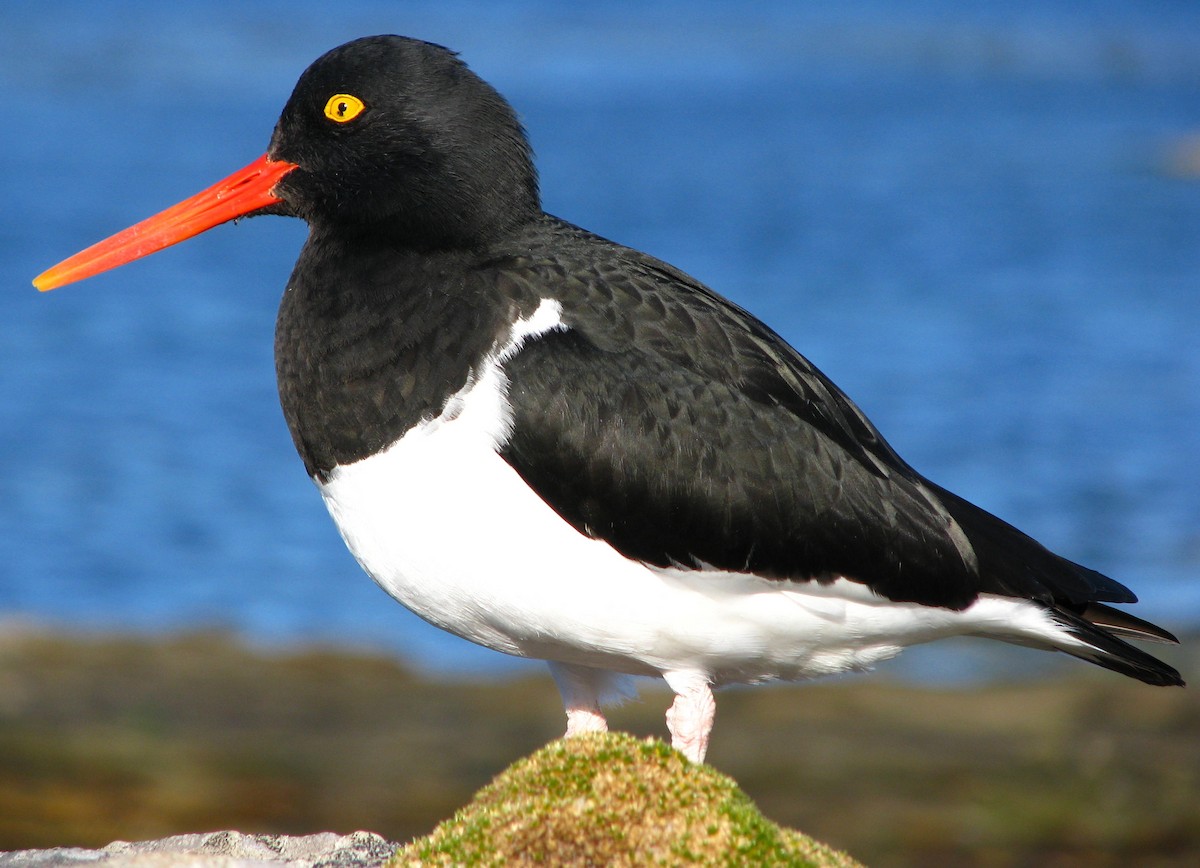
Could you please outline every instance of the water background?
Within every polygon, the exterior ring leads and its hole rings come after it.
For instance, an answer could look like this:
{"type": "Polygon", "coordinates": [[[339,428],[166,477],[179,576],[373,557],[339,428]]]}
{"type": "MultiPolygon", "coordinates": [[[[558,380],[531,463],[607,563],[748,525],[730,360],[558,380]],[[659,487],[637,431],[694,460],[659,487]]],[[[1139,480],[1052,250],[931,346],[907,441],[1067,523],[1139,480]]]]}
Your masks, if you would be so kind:
{"type": "MultiPolygon", "coordinates": [[[[0,619],[91,629],[227,628],[264,643],[317,641],[387,648],[427,668],[470,675],[511,669],[511,661],[425,626],[371,585],[346,552],[291,447],[275,396],[271,347],[275,306],[305,232],[300,222],[266,218],[226,227],[91,281],[42,296],[28,281],[57,260],[208,185],[258,156],[300,71],[324,50],[359,35],[395,31],[450,45],[518,107],[538,153],[546,210],[681,266],[765,319],[844,388],[914,467],[1063,552],[1132,585],[1144,600],[1137,613],[1183,631],[1200,625],[1200,166],[1200,40],[1200,4],[1189,2],[636,3],[144,2],[7,2],[0,15],[0,619]]],[[[955,660],[932,651],[932,670],[954,671],[955,660]]]]}

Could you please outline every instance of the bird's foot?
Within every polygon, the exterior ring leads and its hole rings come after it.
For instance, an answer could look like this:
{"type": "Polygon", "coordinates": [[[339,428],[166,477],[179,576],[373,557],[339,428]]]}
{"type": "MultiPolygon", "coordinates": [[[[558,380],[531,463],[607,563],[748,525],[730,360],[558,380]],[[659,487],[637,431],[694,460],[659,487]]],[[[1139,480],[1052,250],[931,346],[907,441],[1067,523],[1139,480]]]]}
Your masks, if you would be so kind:
{"type": "Polygon", "coordinates": [[[696,673],[671,673],[664,676],[677,695],[666,715],[667,725],[672,737],[672,746],[696,763],[703,763],[715,717],[715,700],[706,678],[696,673]]]}
{"type": "Polygon", "coordinates": [[[606,732],[608,728],[606,719],[598,708],[568,708],[566,712],[567,716],[567,726],[565,737],[569,738],[583,733],[596,732],[606,732]]]}
{"type": "Polygon", "coordinates": [[[562,696],[567,718],[566,738],[590,732],[607,732],[608,726],[600,707],[600,698],[604,683],[613,676],[609,673],[588,667],[550,661],[549,667],[562,696]]]}

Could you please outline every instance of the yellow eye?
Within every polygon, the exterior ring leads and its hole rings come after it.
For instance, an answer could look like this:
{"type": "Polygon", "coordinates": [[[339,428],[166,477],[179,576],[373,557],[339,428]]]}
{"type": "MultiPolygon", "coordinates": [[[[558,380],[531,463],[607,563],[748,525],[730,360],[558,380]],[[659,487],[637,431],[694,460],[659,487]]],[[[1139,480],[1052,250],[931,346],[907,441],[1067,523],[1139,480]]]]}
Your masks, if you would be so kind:
{"type": "Polygon", "coordinates": [[[324,110],[325,116],[336,123],[345,123],[357,117],[365,108],[365,104],[357,97],[347,94],[336,94],[327,101],[324,110]]]}

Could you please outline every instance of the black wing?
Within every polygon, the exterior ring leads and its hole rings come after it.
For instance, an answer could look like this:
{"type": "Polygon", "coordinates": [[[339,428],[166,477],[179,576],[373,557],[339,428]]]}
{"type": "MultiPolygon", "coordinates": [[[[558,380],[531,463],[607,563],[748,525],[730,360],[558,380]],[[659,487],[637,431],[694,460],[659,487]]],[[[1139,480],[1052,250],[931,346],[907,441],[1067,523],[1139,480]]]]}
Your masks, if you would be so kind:
{"type": "Polygon", "coordinates": [[[554,258],[529,258],[504,265],[509,278],[559,289],[567,328],[533,340],[506,364],[515,430],[501,454],[573,527],[613,545],[626,556],[656,565],[709,566],[779,578],[822,581],[840,575],[865,584],[889,599],[962,609],[984,591],[1079,606],[1090,600],[1133,601],[1126,587],[1063,559],[997,518],[924,480],[895,453],[865,416],[828,378],[754,317],[669,265],[563,226],[554,258]]]}

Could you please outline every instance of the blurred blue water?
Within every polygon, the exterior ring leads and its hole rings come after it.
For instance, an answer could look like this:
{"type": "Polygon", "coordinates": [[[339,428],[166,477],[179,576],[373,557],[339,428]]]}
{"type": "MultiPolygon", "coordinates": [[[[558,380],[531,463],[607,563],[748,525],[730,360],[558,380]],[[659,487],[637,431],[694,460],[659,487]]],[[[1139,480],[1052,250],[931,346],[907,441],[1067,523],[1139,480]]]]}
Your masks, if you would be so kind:
{"type": "Polygon", "coordinates": [[[835,379],[918,469],[1073,557],[1128,582],[1144,598],[1138,612],[1182,630],[1200,621],[1200,182],[1173,170],[1174,153],[1200,130],[1200,3],[955,2],[717,3],[338,3],[292,0],[262,4],[8,2],[0,6],[0,81],[8,98],[0,135],[4,208],[0,210],[0,615],[105,629],[225,625],[266,641],[319,640],[384,645],[435,668],[485,671],[505,661],[424,625],[376,590],[347,555],[293,452],[275,400],[271,348],[274,309],[305,230],[297,221],[257,220],[225,228],[85,284],[39,296],[27,281],[60,258],[205,186],[259,155],[298,73],[323,50],[367,32],[402,32],[453,46],[519,108],[538,152],[547,210],[676,263],[762,316],[835,379]]]}

